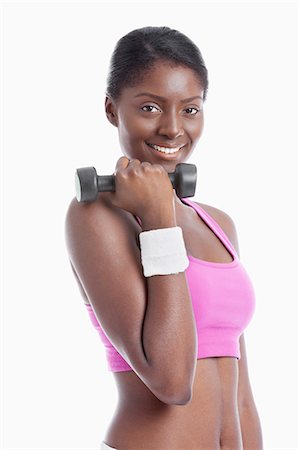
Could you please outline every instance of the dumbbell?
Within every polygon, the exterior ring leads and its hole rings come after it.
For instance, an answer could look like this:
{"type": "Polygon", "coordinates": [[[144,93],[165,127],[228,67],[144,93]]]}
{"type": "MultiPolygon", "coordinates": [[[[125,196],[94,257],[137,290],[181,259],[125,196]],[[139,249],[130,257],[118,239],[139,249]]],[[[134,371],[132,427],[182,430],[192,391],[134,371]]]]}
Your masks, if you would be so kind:
{"type": "MultiPolygon", "coordinates": [[[[75,176],[75,183],[76,197],[79,202],[90,202],[95,201],[99,192],[115,191],[115,175],[104,175],[98,176],[95,167],[84,167],[82,168],[76,169],[75,176]]],[[[173,187],[176,191],[177,196],[181,198],[190,197],[194,196],[196,187],[197,173],[197,169],[194,164],[180,163],[176,165],[175,172],[169,173],[168,174],[173,187]]]]}

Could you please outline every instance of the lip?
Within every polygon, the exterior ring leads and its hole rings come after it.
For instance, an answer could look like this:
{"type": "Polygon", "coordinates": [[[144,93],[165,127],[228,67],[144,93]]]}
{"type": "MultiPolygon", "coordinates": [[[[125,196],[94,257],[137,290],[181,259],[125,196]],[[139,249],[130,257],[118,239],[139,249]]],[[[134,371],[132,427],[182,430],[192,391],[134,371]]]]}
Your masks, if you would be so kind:
{"type": "MultiPolygon", "coordinates": [[[[159,159],[169,160],[170,159],[176,159],[181,152],[181,150],[186,144],[181,146],[179,150],[177,152],[171,153],[164,153],[154,149],[146,142],[145,143],[148,149],[150,149],[152,154],[156,155],[159,159]]],[[[173,147],[171,148],[175,148],[177,147],[173,147]]],[[[159,144],[154,144],[157,145],[159,144]]]]}
{"type": "Polygon", "coordinates": [[[151,144],[152,145],[156,145],[162,147],[171,149],[180,147],[179,148],[180,150],[183,146],[187,145],[185,144],[169,145],[156,143],[148,142],[146,142],[147,145],[151,144]]]}

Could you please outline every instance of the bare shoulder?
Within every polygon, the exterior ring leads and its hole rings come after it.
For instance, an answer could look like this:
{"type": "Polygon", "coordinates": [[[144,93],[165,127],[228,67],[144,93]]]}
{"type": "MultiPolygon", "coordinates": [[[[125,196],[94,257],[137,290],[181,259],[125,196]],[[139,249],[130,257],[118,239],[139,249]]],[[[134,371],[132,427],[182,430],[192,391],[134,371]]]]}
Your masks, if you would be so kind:
{"type": "Polygon", "coordinates": [[[219,225],[225,225],[223,226],[231,225],[233,222],[232,218],[225,212],[222,210],[213,206],[209,205],[203,203],[195,202],[196,203],[200,206],[210,215],[211,215],[214,220],[216,220],[219,225]]]}
{"type": "Polygon", "coordinates": [[[105,241],[105,248],[115,249],[115,243],[123,237],[132,244],[136,239],[135,229],[136,223],[128,212],[107,203],[100,199],[94,202],[80,202],[74,197],[71,201],[68,207],[65,218],[65,238],[70,259],[73,263],[77,257],[76,253],[79,248],[91,249],[100,242],[105,241]]]}
{"type": "Polygon", "coordinates": [[[65,232],[68,233],[75,229],[79,231],[81,227],[89,226],[87,227],[99,227],[99,225],[112,227],[125,226],[135,222],[128,212],[109,204],[100,198],[96,201],[92,202],[78,202],[75,196],[71,201],[68,207],[65,219],[65,232]]]}
{"type": "Polygon", "coordinates": [[[105,203],[99,199],[99,200],[92,202],[81,202],[77,201],[76,197],[73,197],[68,206],[66,214],[66,225],[70,221],[77,219],[81,217],[91,218],[93,214],[97,214],[101,213],[103,214],[108,213],[109,209],[105,203]]]}
{"type": "Polygon", "coordinates": [[[212,206],[197,202],[193,202],[196,203],[210,215],[218,224],[223,230],[233,245],[239,256],[239,246],[237,233],[237,229],[234,221],[230,215],[224,211],[212,206]]]}
{"type": "Polygon", "coordinates": [[[104,223],[106,221],[108,213],[101,202],[78,202],[75,196],[71,201],[67,209],[64,226],[65,238],[71,263],[73,260],[73,254],[75,250],[74,243],[77,245],[88,245],[89,243],[88,235],[91,235],[90,230],[95,227],[99,228],[100,223],[104,223]]]}

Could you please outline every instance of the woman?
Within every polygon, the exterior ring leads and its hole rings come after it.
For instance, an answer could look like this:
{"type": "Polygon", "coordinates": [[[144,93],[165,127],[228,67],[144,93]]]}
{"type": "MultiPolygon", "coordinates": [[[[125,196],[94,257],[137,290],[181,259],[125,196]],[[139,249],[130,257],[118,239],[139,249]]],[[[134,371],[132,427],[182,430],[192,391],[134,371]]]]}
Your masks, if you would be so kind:
{"type": "Polygon", "coordinates": [[[230,216],[217,208],[178,197],[168,177],[178,163],[187,162],[203,132],[204,118],[203,108],[208,88],[207,70],[199,49],[188,37],[167,27],[145,27],[131,32],[119,40],[112,56],[105,103],[107,119],[117,128],[123,156],[117,161],[115,172],[116,192],[101,193],[96,202],[82,204],[73,199],[68,210],[66,220],[66,239],[71,264],[92,321],[99,332],[106,349],[109,370],[113,372],[119,393],[119,402],[101,448],[127,450],[193,450],[221,449],[232,450],[262,450],[262,433],[248,375],[244,335],[244,330],[252,318],[255,304],[254,292],[250,279],[240,261],[236,228],[230,216]]]}

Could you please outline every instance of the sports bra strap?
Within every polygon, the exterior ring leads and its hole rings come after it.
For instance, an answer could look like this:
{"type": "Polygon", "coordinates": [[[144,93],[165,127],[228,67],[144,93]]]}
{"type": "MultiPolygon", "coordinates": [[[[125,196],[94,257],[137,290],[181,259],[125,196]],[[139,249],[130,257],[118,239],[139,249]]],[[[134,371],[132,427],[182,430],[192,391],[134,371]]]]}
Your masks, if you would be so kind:
{"type": "MultiPolygon", "coordinates": [[[[196,210],[199,215],[206,223],[211,229],[220,239],[223,243],[234,256],[237,260],[239,257],[236,251],[228,237],[224,231],[214,219],[199,205],[191,200],[186,198],[180,199],[185,203],[189,204],[192,208],[196,210]]],[[[141,219],[137,216],[134,215],[134,217],[141,226],[141,219]]]]}
{"type": "MultiPolygon", "coordinates": [[[[233,253],[237,259],[239,259],[238,255],[234,247],[228,237],[224,231],[214,219],[201,207],[197,203],[193,202],[190,199],[186,202],[189,203],[199,214],[206,222],[211,228],[222,240],[225,246],[227,246],[229,250],[233,253]]],[[[187,199],[183,199],[184,202],[187,199]]]]}

